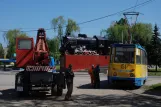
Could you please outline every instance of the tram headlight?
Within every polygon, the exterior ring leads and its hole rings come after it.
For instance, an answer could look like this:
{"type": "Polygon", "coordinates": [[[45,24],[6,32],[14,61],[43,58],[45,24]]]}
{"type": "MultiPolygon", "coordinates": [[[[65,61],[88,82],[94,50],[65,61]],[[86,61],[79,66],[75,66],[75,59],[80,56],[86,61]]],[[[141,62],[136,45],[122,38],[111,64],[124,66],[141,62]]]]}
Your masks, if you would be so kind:
{"type": "Polygon", "coordinates": [[[132,69],[131,72],[135,71],[135,69],[132,69]]]}
{"type": "Polygon", "coordinates": [[[136,76],[132,73],[130,73],[130,77],[134,77],[136,76]]]}
{"type": "Polygon", "coordinates": [[[117,73],[115,72],[114,71],[113,76],[117,76],[117,73]]]}

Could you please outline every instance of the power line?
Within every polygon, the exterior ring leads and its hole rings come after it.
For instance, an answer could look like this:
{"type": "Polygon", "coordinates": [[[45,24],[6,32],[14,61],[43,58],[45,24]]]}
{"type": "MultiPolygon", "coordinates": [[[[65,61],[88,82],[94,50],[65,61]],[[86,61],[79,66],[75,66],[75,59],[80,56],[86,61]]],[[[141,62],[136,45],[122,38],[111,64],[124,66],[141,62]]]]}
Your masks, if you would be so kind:
{"type": "MultiPolygon", "coordinates": [[[[122,13],[128,10],[134,9],[143,6],[153,1],[155,1],[155,0],[147,0],[147,1],[145,1],[146,2],[140,3],[140,4],[137,4],[137,2],[136,3],[135,6],[130,7],[115,13],[104,16],[107,16],[99,17],[99,18],[95,18],[96,19],[88,20],[88,21],[86,21],[79,23],[75,25],[82,25],[83,24],[89,23],[94,21],[100,20],[109,17],[122,13]]],[[[22,31],[22,32],[34,32],[34,31],[37,31],[37,29],[33,29],[33,30],[22,31]]],[[[48,28],[44,30],[53,30],[53,29],[58,29],[58,27],[55,28],[48,28]]],[[[62,26],[63,28],[66,27],[68,25],[62,26]]],[[[0,31],[0,32],[6,32],[6,31],[0,31]]],[[[137,0],[138,1],[138,0],[137,0]]]]}
{"type": "Polygon", "coordinates": [[[135,11],[137,3],[138,3],[138,0],[136,0],[135,7],[133,11],[135,11]]]}
{"type": "Polygon", "coordinates": [[[141,3],[137,5],[131,7],[118,12],[105,16],[91,20],[80,23],[77,24],[79,25],[87,23],[98,20],[106,18],[112,16],[122,13],[125,11],[130,10],[134,8],[138,7],[147,3],[154,1],[155,0],[148,0],[148,1],[141,3]]]}

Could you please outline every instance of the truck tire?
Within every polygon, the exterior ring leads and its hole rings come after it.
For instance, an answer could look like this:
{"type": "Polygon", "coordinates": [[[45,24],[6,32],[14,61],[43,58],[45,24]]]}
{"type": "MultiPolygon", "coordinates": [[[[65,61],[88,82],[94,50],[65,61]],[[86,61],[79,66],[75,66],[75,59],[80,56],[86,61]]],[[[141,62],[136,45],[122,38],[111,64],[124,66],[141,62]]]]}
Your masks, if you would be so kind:
{"type": "Polygon", "coordinates": [[[58,86],[57,87],[57,96],[62,96],[63,92],[63,88],[58,86]]]}
{"type": "Polygon", "coordinates": [[[18,79],[20,75],[20,73],[18,73],[17,75],[16,73],[15,84],[15,89],[17,97],[22,97],[23,96],[23,92],[17,91],[17,85],[18,87],[17,83],[18,85],[18,79]]]}
{"type": "Polygon", "coordinates": [[[53,96],[57,96],[57,85],[52,85],[51,90],[51,95],[53,96]]]}
{"type": "Polygon", "coordinates": [[[23,96],[23,92],[21,92],[17,91],[17,77],[15,80],[15,89],[17,97],[22,97],[23,96]]]}
{"type": "Polygon", "coordinates": [[[15,90],[18,97],[25,97],[29,95],[28,87],[25,83],[24,85],[24,81],[20,79],[20,83],[18,83],[18,78],[19,80],[20,76],[23,76],[24,78],[24,73],[20,72],[21,73],[17,73],[15,77],[15,90]],[[23,91],[17,91],[17,87],[19,86],[23,87],[23,91]],[[22,86],[17,84],[20,84],[21,82],[22,86]]]}

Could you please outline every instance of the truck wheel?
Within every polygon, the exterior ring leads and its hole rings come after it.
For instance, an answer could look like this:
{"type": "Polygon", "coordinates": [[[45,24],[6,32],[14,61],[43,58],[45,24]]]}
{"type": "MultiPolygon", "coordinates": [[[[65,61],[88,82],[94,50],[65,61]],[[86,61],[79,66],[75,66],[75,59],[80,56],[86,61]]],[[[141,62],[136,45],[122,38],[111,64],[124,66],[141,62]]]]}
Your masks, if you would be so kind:
{"type": "Polygon", "coordinates": [[[28,91],[24,91],[20,92],[18,91],[16,93],[18,98],[19,97],[28,97],[29,96],[29,92],[28,91]]]}
{"type": "Polygon", "coordinates": [[[51,88],[51,94],[52,96],[56,96],[57,94],[57,85],[53,85],[51,88]]]}
{"type": "Polygon", "coordinates": [[[62,96],[63,92],[63,88],[58,86],[57,89],[57,96],[62,96]]]}
{"type": "MultiPolygon", "coordinates": [[[[17,97],[22,97],[23,96],[23,92],[21,92],[17,91],[18,81],[18,79],[21,74],[22,73],[17,73],[15,77],[15,89],[17,97]]],[[[20,80],[20,82],[21,82],[21,81],[20,80]]]]}
{"type": "Polygon", "coordinates": [[[28,86],[22,86],[24,87],[23,96],[28,97],[29,95],[29,93],[28,86]]]}
{"type": "Polygon", "coordinates": [[[22,78],[24,78],[24,76],[22,72],[18,73],[17,72],[15,79],[16,77],[15,82],[15,90],[18,97],[25,97],[23,96],[27,97],[29,94],[28,87],[24,82],[22,78]],[[17,87],[19,86],[24,88],[21,88],[24,90],[21,91],[17,91],[17,87]],[[20,84],[21,84],[21,85],[20,86],[20,84]]]}
{"type": "Polygon", "coordinates": [[[23,97],[24,96],[23,92],[16,92],[17,97],[23,97]]]}
{"type": "Polygon", "coordinates": [[[23,92],[21,92],[17,91],[17,83],[15,81],[15,89],[17,97],[22,97],[23,96],[23,92]]]}

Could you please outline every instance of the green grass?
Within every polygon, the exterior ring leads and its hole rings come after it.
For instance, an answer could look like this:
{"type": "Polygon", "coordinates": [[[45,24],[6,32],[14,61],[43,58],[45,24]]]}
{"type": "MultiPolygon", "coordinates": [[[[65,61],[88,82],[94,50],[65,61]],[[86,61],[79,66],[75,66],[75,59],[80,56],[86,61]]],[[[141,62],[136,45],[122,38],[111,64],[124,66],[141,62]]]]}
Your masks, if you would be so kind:
{"type": "Polygon", "coordinates": [[[156,72],[155,69],[148,69],[148,76],[161,76],[161,69],[159,67],[156,72]]]}
{"type": "Polygon", "coordinates": [[[60,65],[56,65],[56,70],[60,70],[60,65]]]}
{"type": "Polygon", "coordinates": [[[161,76],[161,72],[148,72],[148,76],[161,76]]]}
{"type": "MultiPolygon", "coordinates": [[[[148,72],[156,72],[155,69],[148,69],[148,72]]],[[[158,67],[157,72],[161,72],[161,69],[159,68],[158,67]]]]}
{"type": "Polygon", "coordinates": [[[155,84],[150,86],[144,86],[144,89],[147,90],[161,90],[161,83],[157,83],[159,84],[155,84]]]}

